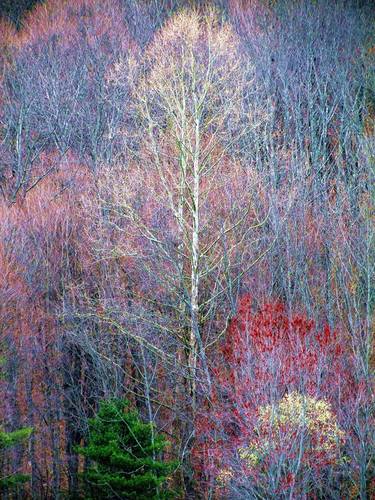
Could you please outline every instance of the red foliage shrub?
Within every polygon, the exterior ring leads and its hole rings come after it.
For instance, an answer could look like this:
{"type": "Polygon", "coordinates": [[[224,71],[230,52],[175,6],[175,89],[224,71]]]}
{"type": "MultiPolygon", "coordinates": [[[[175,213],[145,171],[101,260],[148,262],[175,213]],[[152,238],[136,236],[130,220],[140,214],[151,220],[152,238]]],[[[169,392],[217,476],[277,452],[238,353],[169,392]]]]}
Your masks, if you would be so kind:
{"type": "Polygon", "coordinates": [[[243,488],[248,492],[253,488],[266,494],[297,491],[299,483],[317,481],[323,477],[328,466],[337,465],[340,460],[339,448],[344,442],[348,413],[355,403],[355,384],[351,371],[351,359],[339,332],[331,330],[327,325],[320,329],[303,314],[290,314],[280,302],[266,304],[254,313],[251,307],[251,298],[247,295],[241,298],[237,314],[231,322],[213,370],[216,383],[209,405],[198,417],[196,423],[197,444],[193,451],[194,459],[198,472],[208,485],[232,485],[238,494],[243,488]],[[303,444],[303,450],[296,451],[297,442],[303,444]]]}

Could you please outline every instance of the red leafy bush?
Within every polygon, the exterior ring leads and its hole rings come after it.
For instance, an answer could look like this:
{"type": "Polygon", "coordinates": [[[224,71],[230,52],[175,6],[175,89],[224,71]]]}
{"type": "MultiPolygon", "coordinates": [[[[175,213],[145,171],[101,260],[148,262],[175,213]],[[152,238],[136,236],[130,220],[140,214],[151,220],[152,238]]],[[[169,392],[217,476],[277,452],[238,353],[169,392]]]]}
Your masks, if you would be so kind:
{"type": "Polygon", "coordinates": [[[341,450],[347,436],[349,410],[355,403],[354,389],[355,384],[351,374],[351,356],[344,348],[343,339],[339,332],[331,330],[327,325],[320,329],[303,314],[290,314],[282,304],[277,302],[266,304],[253,314],[250,296],[244,296],[240,302],[236,317],[232,320],[213,371],[216,382],[209,406],[198,417],[196,422],[197,444],[194,450],[194,460],[201,477],[208,485],[233,489],[231,494],[289,494],[322,488],[323,482],[329,487],[327,477],[345,465],[346,458],[341,450]]]}

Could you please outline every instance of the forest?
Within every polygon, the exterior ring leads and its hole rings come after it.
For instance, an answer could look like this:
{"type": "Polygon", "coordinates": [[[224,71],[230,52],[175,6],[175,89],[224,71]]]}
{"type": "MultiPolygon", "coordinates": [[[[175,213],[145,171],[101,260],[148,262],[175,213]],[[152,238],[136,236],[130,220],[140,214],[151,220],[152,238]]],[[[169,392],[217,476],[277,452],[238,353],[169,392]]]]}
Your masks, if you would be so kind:
{"type": "Polygon", "coordinates": [[[375,8],[371,0],[2,0],[0,12],[0,500],[77,500],[81,499],[324,500],[375,500],[375,357],[373,336],[375,321],[375,8]]]}

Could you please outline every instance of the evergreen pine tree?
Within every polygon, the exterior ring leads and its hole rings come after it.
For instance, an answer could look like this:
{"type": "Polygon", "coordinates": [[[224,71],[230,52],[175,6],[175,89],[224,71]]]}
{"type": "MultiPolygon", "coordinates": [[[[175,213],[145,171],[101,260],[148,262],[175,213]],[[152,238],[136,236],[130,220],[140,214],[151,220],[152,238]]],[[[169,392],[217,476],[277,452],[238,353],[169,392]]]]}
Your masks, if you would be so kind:
{"type": "Polygon", "coordinates": [[[130,411],[127,401],[117,399],[102,402],[97,416],[89,421],[89,441],[86,447],[77,447],[77,452],[90,459],[93,465],[82,475],[85,499],[131,499],[144,500],[168,498],[172,495],[166,490],[165,485],[166,480],[176,464],[172,462],[164,462],[156,458],[167,444],[163,437],[155,432],[152,424],[146,424],[141,421],[136,411],[130,411]]]}
{"type": "MultiPolygon", "coordinates": [[[[1,496],[1,492],[14,488],[23,483],[29,481],[29,476],[21,473],[14,473],[14,474],[6,472],[6,454],[7,450],[24,442],[28,439],[32,431],[32,428],[25,428],[10,432],[5,431],[0,427],[0,498],[1,496]]],[[[3,371],[3,368],[6,362],[6,357],[0,354],[0,380],[5,378],[3,371]]]]}
{"type": "Polygon", "coordinates": [[[32,428],[24,428],[11,432],[6,432],[0,429],[0,461],[1,465],[0,472],[0,492],[15,487],[21,483],[27,482],[29,480],[29,476],[24,474],[19,473],[11,474],[7,474],[4,472],[5,458],[5,451],[17,445],[22,443],[28,439],[32,431],[32,428]]]}

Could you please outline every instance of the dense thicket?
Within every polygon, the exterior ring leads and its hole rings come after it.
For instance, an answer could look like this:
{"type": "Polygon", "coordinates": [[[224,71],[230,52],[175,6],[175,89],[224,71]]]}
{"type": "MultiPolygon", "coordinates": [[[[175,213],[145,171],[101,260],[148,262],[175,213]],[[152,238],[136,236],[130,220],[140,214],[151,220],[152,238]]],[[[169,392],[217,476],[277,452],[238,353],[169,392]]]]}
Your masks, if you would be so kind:
{"type": "Polygon", "coordinates": [[[90,420],[98,413],[100,401],[126,398],[144,423],[171,443],[157,453],[157,461],[174,458],[178,463],[167,484],[183,498],[371,498],[375,493],[374,416],[374,168],[375,68],[374,13],[371,3],[352,0],[219,0],[208,2],[181,0],[47,0],[23,16],[21,30],[5,19],[0,21],[0,344],[4,375],[1,379],[0,423],[5,432],[33,428],[28,440],[12,448],[1,465],[0,479],[21,473],[31,478],[4,498],[76,498],[80,494],[79,474],[93,470],[92,456],[76,452],[90,446],[90,420]]]}
{"type": "Polygon", "coordinates": [[[25,14],[32,9],[32,7],[40,0],[3,0],[0,4],[0,17],[12,22],[16,27],[20,28],[22,25],[22,19],[25,14]]]}

